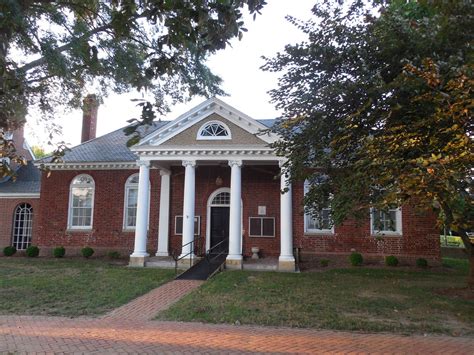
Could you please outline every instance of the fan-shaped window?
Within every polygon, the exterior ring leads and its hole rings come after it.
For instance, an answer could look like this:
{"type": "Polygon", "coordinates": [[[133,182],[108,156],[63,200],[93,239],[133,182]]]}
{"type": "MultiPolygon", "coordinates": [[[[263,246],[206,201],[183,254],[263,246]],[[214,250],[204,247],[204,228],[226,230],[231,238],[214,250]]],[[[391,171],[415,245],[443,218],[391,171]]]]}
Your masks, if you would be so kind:
{"type": "Polygon", "coordinates": [[[211,204],[214,205],[230,205],[230,193],[228,192],[222,192],[220,193],[214,197],[211,204]]]}
{"type": "Polygon", "coordinates": [[[70,193],[68,227],[71,229],[90,229],[93,224],[93,212],[94,202],[95,184],[93,178],[88,175],[79,175],[72,180],[70,188],[70,193]]]}
{"type": "Polygon", "coordinates": [[[31,243],[32,231],[33,213],[33,209],[31,205],[26,203],[21,203],[23,204],[18,205],[15,211],[13,225],[12,245],[18,250],[23,250],[29,247],[31,243]]]}
{"type": "Polygon", "coordinates": [[[230,130],[227,125],[219,121],[208,121],[199,129],[197,137],[198,140],[220,140],[231,139],[231,134],[230,130]]]}

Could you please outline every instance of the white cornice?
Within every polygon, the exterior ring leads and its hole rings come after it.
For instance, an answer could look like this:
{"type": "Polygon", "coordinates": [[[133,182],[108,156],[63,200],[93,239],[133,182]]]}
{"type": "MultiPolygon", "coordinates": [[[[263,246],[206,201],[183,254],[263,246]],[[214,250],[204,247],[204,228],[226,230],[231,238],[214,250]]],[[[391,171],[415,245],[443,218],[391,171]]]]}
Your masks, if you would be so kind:
{"type": "Polygon", "coordinates": [[[118,170],[135,169],[139,169],[136,161],[132,162],[87,162],[67,163],[69,162],[61,163],[47,163],[43,164],[35,163],[37,167],[43,166],[51,170],[118,170]]]}
{"type": "Polygon", "coordinates": [[[188,149],[168,149],[164,148],[152,150],[146,149],[137,152],[141,160],[148,160],[167,161],[193,159],[198,160],[233,160],[237,159],[244,160],[266,161],[271,160],[278,160],[282,158],[276,156],[273,150],[269,148],[253,149],[247,149],[243,148],[237,149],[230,147],[228,148],[210,148],[188,149]]]}
{"type": "Polygon", "coordinates": [[[40,193],[0,193],[0,199],[8,199],[23,198],[21,199],[28,198],[32,198],[37,199],[35,198],[40,198],[40,193]]]}
{"type": "MultiPolygon", "coordinates": [[[[257,134],[262,131],[268,129],[266,126],[222,101],[216,98],[210,98],[194,108],[172,121],[168,124],[145,137],[131,150],[134,151],[142,146],[149,145],[157,146],[185,130],[214,113],[218,114],[236,125],[252,134],[257,134]]],[[[273,143],[279,138],[271,132],[267,134],[257,136],[267,143],[273,143]]]]}

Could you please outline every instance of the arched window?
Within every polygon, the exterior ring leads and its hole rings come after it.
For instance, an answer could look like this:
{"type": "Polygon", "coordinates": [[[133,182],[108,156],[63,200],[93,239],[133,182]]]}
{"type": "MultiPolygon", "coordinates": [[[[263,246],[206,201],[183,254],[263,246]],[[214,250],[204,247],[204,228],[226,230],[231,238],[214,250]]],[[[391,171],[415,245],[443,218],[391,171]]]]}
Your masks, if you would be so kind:
{"type": "Polygon", "coordinates": [[[27,203],[22,203],[17,206],[15,210],[14,215],[12,237],[12,245],[18,250],[23,250],[29,247],[31,243],[32,231],[33,213],[33,209],[31,205],[27,203]]]}
{"type": "Polygon", "coordinates": [[[93,224],[93,213],[95,189],[95,182],[91,176],[83,174],[76,177],[72,180],[70,187],[69,213],[68,224],[68,229],[91,229],[93,224]]]}
{"type": "Polygon", "coordinates": [[[125,195],[124,218],[124,229],[131,229],[135,228],[136,224],[137,207],[138,197],[138,190],[139,174],[134,174],[129,177],[126,182],[125,187],[125,195]]]}
{"type": "Polygon", "coordinates": [[[211,203],[211,205],[230,205],[230,192],[220,192],[220,193],[216,195],[213,199],[211,203]]]}
{"type": "Polygon", "coordinates": [[[230,130],[227,125],[222,122],[218,121],[210,121],[203,124],[198,131],[197,138],[199,140],[222,140],[231,139],[231,134],[230,130]]]}

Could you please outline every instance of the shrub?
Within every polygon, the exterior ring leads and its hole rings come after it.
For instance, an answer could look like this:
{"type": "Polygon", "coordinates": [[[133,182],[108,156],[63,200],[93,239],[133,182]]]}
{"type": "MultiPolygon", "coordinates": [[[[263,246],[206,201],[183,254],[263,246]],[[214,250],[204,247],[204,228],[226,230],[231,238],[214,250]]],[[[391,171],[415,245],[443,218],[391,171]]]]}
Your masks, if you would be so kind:
{"type": "Polygon", "coordinates": [[[27,257],[37,257],[39,255],[40,249],[36,246],[30,246],[26,249],[26,253],[27,257]]]}
{"type": "Polygon", "coordinates": [[[107,254],[110,259],[119,259],[121,256],[119,252],[115,251],[112,251],[107,254]]]}
{"type": "Polygon", "coordinates": [[[395,256],[391,255],[385,257],[385,263],[387,266],[391,266],[393,267],[397,266],[399,262],[397,258],[395,256]]]}
{"type": "Polygon", "coordinates": [[[359,253],[353,252],[349,257],[350,262],[352,266],[359,266],[363,264],[363,256],[359,253]]]}
{"type": "Polygon", "coordinates": [[[65,248],[61,246],[62,247],[58,247],[54,248],[53,252],[53,256],[56,258],[60,258],[64,257],[65,253],[65,248]]]}
{"type": "Polygon", "coordinates": [[[11,256],[15,254],[17,250],[16,249],[14,246],[8,246],[3,249],[3,252],[6,257],[7,256],[11,256]]]}
{"type": "Polygon", "coordinates": [[[90,247],[86,247],[82,248],[81,252],[83,256],[83,257],[87,258],[91,257],[94,253],[94,250],[90,247]]]}
{"type": "Polygon", "coordinates": [[[321,267],[327,267],[329,264],[329,260],[327,259],[321,259],[320,262],[321,267]]]}
{"type": "Polygon", "coordinates": [[[416,260],[416,263],[417,267],[422,268],[426,268],[428,267],[428,263],[426,259],[422,258],[420,258],[416,260]]]}

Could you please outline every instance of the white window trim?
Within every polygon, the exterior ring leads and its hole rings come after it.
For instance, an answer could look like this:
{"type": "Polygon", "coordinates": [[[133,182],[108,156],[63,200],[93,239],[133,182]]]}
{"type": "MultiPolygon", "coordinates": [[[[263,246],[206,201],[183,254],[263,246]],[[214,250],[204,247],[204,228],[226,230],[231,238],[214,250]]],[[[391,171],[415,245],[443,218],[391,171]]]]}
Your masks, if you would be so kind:
{"type": "MultiPolygon", "coordinates": [[[[91,175],[87,174],[79,174],[74,177],[71,181],[69,188],[69,194],[68,213],[68,217],[67,230],[90,231],[93,229],[94,222],[94,218],[95,198],[96,186],[95,181],[91,175]],[[90,226],[72,226],[72,205],[73,201],[72,197],[73,181],[80,176],[87,176],[91,178],[94,183],[92,187],[93,189],[92,199],[91,206],[91,222],[90,226]]],[[[91,186],[85,185],[74,185],[74,187],[89,187],[91,186]]]]}
{"type": "Polygon", "coordinates": [[[232,136],[230,128],[226,124],[221,121],[215,120],[210,121],[206,122],[199,128],[196,139],[199,140],[231,140],[232,136]],[[204,128],[211,124],[218,124],[223,126],[226,130],[228,134],[227,136],[202,136],[202,132],[204,128]]]}
{"type": "MultiPolygon", "coordinates": [[[[308,228],[308,223],[307,219],[312,217],[311,215],[306,212],[306,209],[304,212],[304,234],[307,235],[334,235],[335,232],[334,223],[330,229],[320,229],[308,228]]],[[[310,184],[307,180],[304,183],[304,196],[308,192],[310,184]]]]}
{"type": "MultiPolygon", "coordinates": [[[[128,193],[129,189],[132,187],[131,185],[138,190],[138,183],[134,184],[129,184],[128,181],[132,179],[134,175],[138,176],[139,174],[140,173],[136,173],[129,176],[125,184],[125,190],[123,216],[123,231],[127,232],[131,232],[135,231],[136,227],[137,226],[127,226],[127,222],[128,200],[128,193]]],[[[147,230],[149,230],[149,224],[150,220],[149,216],[151,200],[151,184],[149,184],[149,190],[148,207],[147,212],[148,210],[147,223],[147,230]]]]}
{"type": "Polygon", "coordinates": [[[254,238],[275,238],[276,232],[275,217],[261,216],[252,216],[254,217],[249,217],[249,237],[254,238]],[[272,219],[273,221],[273,235],[270,236],[266,235],[252,235],[250,225],[251,227],[251,220],[254,219],[260,219],[261,221],[261,234],[263,234],[263,219],[272,219]]]}
{"type": "Polygon", "coordinates": [[[392,210],[396,210],[396,223],[397,229],[394,231],[383,231],[374,229],[373,220],[373,212],[374,208],[370,208],[370,227],[371,235],[374,236],[401,236],[402,234],[402,210],[401,208],[393,209],[389,209],[392,210]]]}
{"type": "MultiPolygon", "coordinates": [[[[181,235],[184,233],[177,233],[176,229],[177,223],[177,218],[179,217],[183,218],[183,216],[181,215],[175,215],[174,228],[174,235],[181,235]]],[[[193,217],[198,219],[198,233],[193,234],[196,236],[200,236],[201,224],[201,216],[195,216],[193,217]]],[[[184,226],[184,218],[183,220],[183,228],[184,226]]]]}

